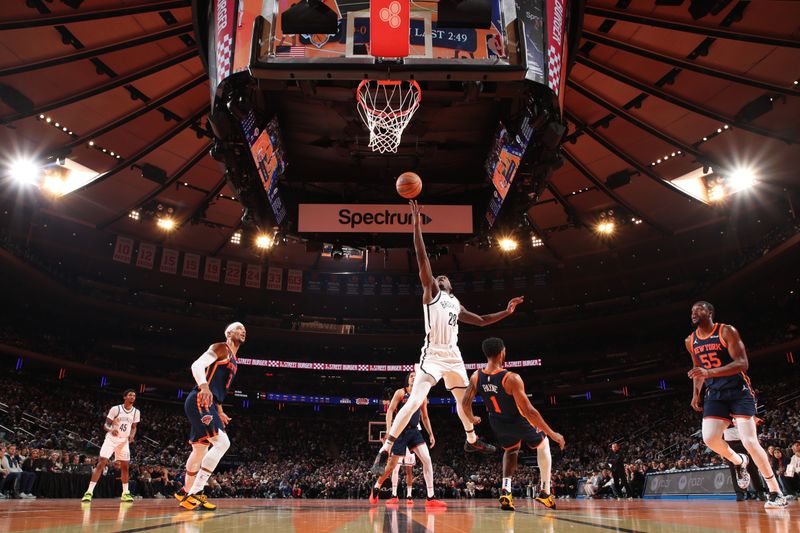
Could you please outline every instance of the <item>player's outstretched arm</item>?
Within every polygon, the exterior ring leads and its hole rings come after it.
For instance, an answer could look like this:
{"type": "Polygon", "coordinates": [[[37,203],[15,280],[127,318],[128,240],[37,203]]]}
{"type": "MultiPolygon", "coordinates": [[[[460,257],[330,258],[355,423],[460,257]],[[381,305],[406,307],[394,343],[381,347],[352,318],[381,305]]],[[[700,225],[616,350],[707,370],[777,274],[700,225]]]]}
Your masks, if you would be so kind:
{"type": "Polygon", "coordinates": [[[732,376],[747,371],[749,367],[749,363],[745,347],[737,330],[733,326],[728,325],[721,327],[720,338],[723,343],[727,345],[728,351],[733,361],[723,366],[707,368],[696,366],[689,372],[689,377],[693,379],[697,377],[710,378],[732,376]]]}
{"type": "Polygon", "coordinates": [[[524,296],[518,296],[510,300],[506,309],[499,312],[483,315],[478,315],[469,311],[462,305],[459,315],[458,320],[467,324],[483,327],[497,322],[509,316],[514,313],[516,306],[524,302],[524,296]]]}
{"type": "Polygon", "coordinates": [[[435,284],[428,256],[427,255],[421,229],[420,208],[415,200],[409,200],[412,215],[413,237],[414,247],[418,265],[420,280],[424,291],[423,298],[426,303],[438,294],[438,288],[435,284]]]}
{"type": "Polygon", "coordinates": [[[479,418],[474,416],[472,407],[474,399],[477,393],[477,380],[479,371],[475,371],[470,378],[468,385],[462,400],[462,406],[467,418],[475,424],[480,422],[479,418]]]}
{"type": "Polygon", "coordinates": [[[428,433],[430,441],[430,448],[434,447],[436,442],[429,416],[427,407],[428,405],[428,400],[426,397],[421,407],[421,417],[422,423],[428,433]]]}
{"type": "Polygon", "coordinates": [[[565,445],[565,441],[563,436],[552,429],[545,421],[539,412],[530,402],[525,392],[524,383],[519,375],[509,372],[506,380],[505,391],[513,396],[518,409],[521,415],[528,420],[531,425],[538,428],[544,432],[549,438],[555,442],[563,449],[565,445]]]}

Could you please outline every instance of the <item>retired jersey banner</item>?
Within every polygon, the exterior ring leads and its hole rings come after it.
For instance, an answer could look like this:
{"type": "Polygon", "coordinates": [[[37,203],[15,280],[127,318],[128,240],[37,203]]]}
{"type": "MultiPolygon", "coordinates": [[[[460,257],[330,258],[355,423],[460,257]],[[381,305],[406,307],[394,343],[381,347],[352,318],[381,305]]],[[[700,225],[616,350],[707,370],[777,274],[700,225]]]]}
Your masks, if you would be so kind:
{"type": "Polygon", "coordinates": [[[162,250],[162,254],[160,267],[160,271],[166,273],[173,274],[177,274],[177,270],[179,255],[179,251],[172,249],[164,248],[162,250]]]}
{"type": "Polygon", "coordinates": [[[182,275],[186,277],[197,279],[199,275],[200,256],[198,254],[190,253],[185,253],[183,262],[182,275]]]}
{"type": "MultiPolygon", "coordinates": [[[[408,204],[299,204],[298,230],[303,233],[412,233],[412,218],[408,204]]],[[[468,205],[421,205],[423,230],[425,233],[456,234],[473,234],[472,213],[472,206],[468,205]]]]}
{"type": "Polygon", "coordinates": [[[302,270],[293,269],[289,269],[287,277],[287,292],[294,292],[298,293],[302,292],[302,282],[303,274],[302,270]]]}
{"type": "Polygon", "coordinates": [[[151,243],[140,243],[139,246],[136,262],[136,266],[140,268],[152,269],[154,266],[154,262],[156,251],[156,245],[151,243]]]}
{"type": "Polygon", "coordinates": [[[282,289],[282,277],[283,269],[278,267],[269,267],[267,275],[267,290],[274,290],[278,291],[282,289]]]}
{"type": "Polygon", "coordinates": [[[262,268],[260,265],[256,265],[248,264],[246,268],[245,277],[245,286],[250,288],[254,288],[258,289],[261,285],[261,278],[262,268]]]}
{"type": "Polygon", "coordinates": [[[221,265],[221,260],[217,258],[210,257],[206,257],[205,262],[205,266],[203,279],[207,281],[218,282],[220,281],[221,265]]]}
{"type": "Polygon", "coordinates": [[[118,236],[114,250],[113,259],[115,261],[125,263],[130,263],[132,258],[133,246],[133,240],[126,237],[118,236]]]}
{"type": "Polygon", "coordinates": [[[229,260],[226,263],[226,268],[224,282],[231,285],[240,285],[242,266],[242,262],[229,260]]]}

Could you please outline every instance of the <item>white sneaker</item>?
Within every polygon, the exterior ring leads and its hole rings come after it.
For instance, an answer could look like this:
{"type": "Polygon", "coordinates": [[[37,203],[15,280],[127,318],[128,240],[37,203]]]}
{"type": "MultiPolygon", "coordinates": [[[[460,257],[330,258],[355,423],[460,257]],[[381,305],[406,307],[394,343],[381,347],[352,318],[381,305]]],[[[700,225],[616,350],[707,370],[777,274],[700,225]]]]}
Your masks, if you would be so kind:
{"type": "Polygon", "coordinates": [[[751,479],[749,474],[746,469],[749,464],[749,457],[743,454],[739,454],[743,462],[739,465],[734,465],[735,468],[737,485],[743,490],[747,490],[750,484],[751,479]]]}
{"type": "Polygon", "coordinates": [[[784,495],[779,493],[771,492],[769,495],[767,500],[764,505],[765,509],[783,508],[787,506],[788,502],[784,495]]]}

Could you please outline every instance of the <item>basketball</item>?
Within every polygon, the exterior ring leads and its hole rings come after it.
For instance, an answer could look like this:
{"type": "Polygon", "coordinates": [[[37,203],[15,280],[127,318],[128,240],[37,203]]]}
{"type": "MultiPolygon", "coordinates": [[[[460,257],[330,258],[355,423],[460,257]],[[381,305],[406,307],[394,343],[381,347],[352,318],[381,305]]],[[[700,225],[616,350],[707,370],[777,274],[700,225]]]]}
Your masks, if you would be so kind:
{"type": "Polygon", "coordinates": [[[408,199],[416,198],[422,192],[422,180],[416,173],[410,172],[405,172],[399,176],[396,181],[396,190],[401,197],[408,199]]]}

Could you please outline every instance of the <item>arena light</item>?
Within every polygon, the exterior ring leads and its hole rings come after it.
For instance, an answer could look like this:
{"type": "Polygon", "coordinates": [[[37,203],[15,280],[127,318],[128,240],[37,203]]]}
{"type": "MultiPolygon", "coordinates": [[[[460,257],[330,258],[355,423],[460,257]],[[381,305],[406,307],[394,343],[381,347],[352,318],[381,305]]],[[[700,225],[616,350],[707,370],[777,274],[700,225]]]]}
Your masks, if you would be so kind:
{"type": "Polygon", "coordinates": [[[175,226],[175,221],[169,217],[157,218],[157,226],[162,229],[166,231],[171,231],[175,226]]]}
{"type": "Polygon", "coordinates": [[[744,167],[740,167],[733,170],[729,177],[729,188],[734,192],[735,192],[747,189],[753,186],[756,182],[756,175],[752,168],[744,167]]]}
{"type": "Polygon", "coordinates": [[[724,184],[718,183],[709,188],[708,193],[708,198],[710,202],[718,202],[724,199],[726,195],[724,184]]]}
{"type": "Polygon", "coordinates": [[[41,189],[53,196],[61,196],[65,194],[67,186],[65,179],[56,175],[46,175],[42,182],[41,189]]]}
{"type": "Polygon", "coordinates": [[[242,234],[241,231],[236,231],[238,232],[233,233],[229,241],[233,244],[237,244],[237,245],[241,243],[242,234]]]}
{"type": "Polygon", "coordinates": [[[544,244],[542,239],[535,234],[531,234],[531,244],[533,248],[535,248],[542,247],[544,244]]]}
{"type": "Polygon", "coordinates": [[[140,220],[141,215],[139,210],[134,210],[130,212],[129,211],[128,218],[129,218],[136,221],[140,220]]]}
{"type": "Polygon", "coordinates": [[[614,233],[615,229],[615,223],[612,221],[602,221],[597,224],[596,229],[597,232],[603,235],[610,235],[614,233]]]}
{"type": "Polygon", "coordinates": [[[255,241],[256,247],[260,249],[268,249],[272,247],[273,243],[273,239],[269,235],[265,234],[260,234],[255,241]]]}
{"type": "Polygon", "coordinates": [[[9,176],[18,183],[27,186],[36,184],[40,176],[40,168],[35,162],[29,159],[18,159],[9,164],[9,176]]]}
{"type": "Polygon", "coordinates": [[[519,243],[515,239],[508,237],[503,237],[498,240],[498,245],[503,252],[511,252],[517,249],[519,243]]]}

